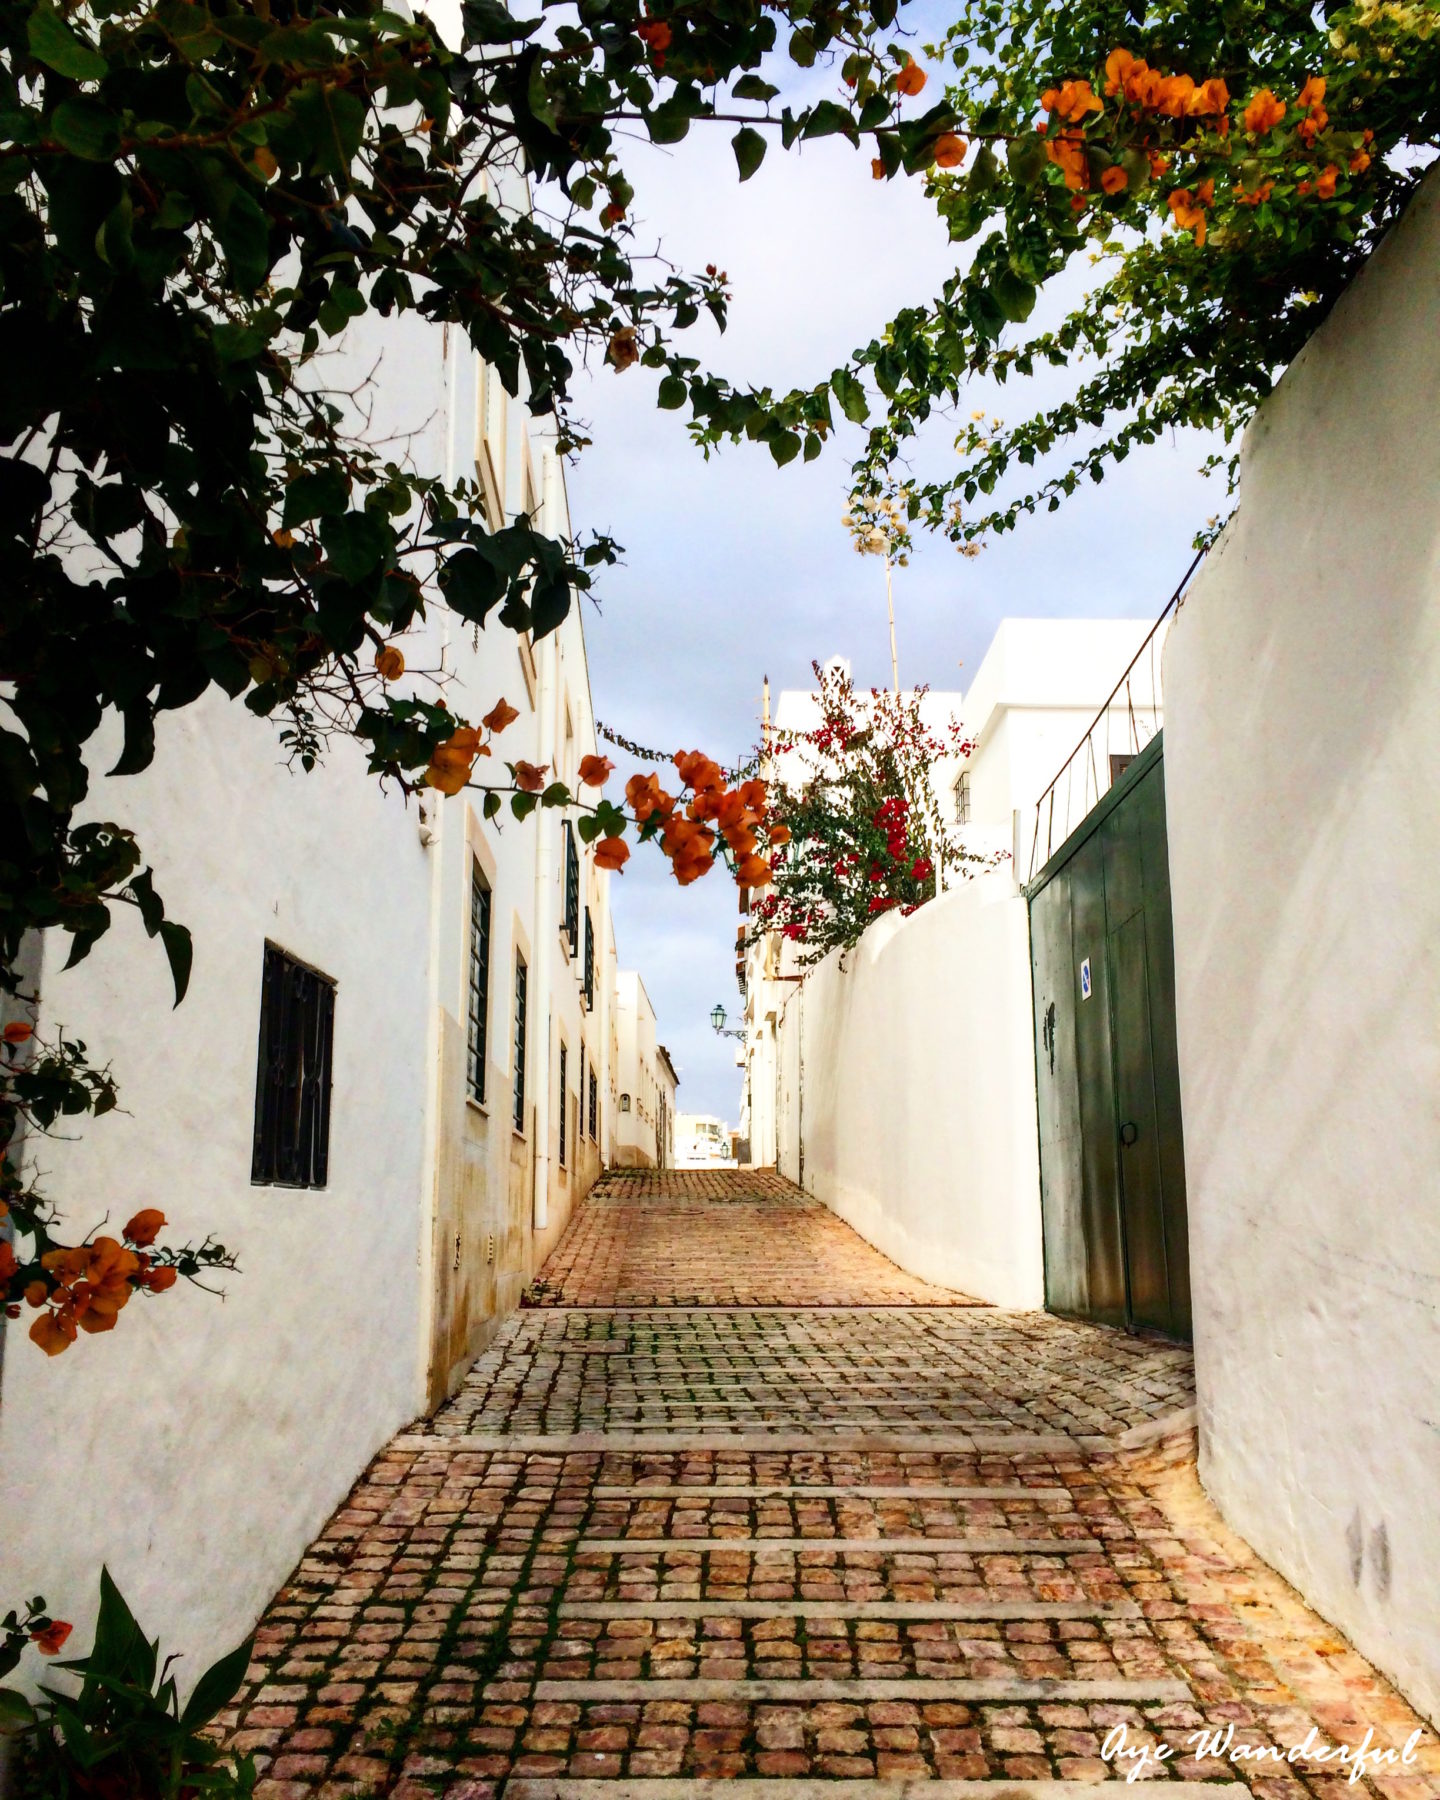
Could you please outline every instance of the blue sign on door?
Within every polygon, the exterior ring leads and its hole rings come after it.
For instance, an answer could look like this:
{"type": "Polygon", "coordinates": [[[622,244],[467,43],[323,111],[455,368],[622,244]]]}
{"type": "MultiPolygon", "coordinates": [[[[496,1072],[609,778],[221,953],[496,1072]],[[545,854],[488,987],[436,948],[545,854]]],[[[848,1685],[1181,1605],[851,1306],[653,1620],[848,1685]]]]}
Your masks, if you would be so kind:
{"type": "Polygon", "coordinates": [[[1082,1000],[1087,1000],[1091,997],[1092,987],[1090,960],[1086,957],[1080,965],[1080,987],[1082,1000]]]}

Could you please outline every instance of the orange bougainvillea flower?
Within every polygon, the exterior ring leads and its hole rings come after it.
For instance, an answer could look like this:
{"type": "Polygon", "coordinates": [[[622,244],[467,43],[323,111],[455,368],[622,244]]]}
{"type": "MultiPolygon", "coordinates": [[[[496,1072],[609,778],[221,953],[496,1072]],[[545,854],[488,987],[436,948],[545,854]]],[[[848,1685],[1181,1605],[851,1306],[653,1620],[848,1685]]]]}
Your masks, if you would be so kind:
{"type": "Polygon", "coordinates": [[[736,870],[736,880],[745,886],[760,887],[769,884],[772,878],[770,865],[762,856],[752,854],[744,858],[739,864],[736,870]]]}
{"type": "Polygon", "coordinates": [[[655,772],[645,775],[633,775],[626,784],[625,797],[638,822],[643,824],[658,810],[662,810],[660,803],[662,793],[655,772]]]}
{"type": "Polygon", "coordinates": [[[1253,191],[1247,192],[1237,188],[1234,195],[1236,205],[1256,206],[1270,199],[1273,192],[1273,181],[1264,181],[1253,191]]]}
{"type": "MultiPolygon", "coordinates": [[[[1132,53],[1123,48],[1115,48],[1107,57],[1105,67],[1106,76],[1105,93],[1109,96],[1114,96],[1122,90],[1131,71],[1137,67],[1137,60],[1132,53]]],[[[1138,67],[1144,68],[1144,64],[1139,62],[1138,67]]]]}
{"type": "Polygon", "coordinates": [[[1164,116],[1179,118],[1186,116],[1196,90],[1196,84],[1188,74],[1180,73],[1162,78],[1155,108],[1164,116]]]}
{"type": "Polygon", "coordinates": [[[1195,88],[1188,102],[1187,111],[1190,115],[1200,117],[1226,114],[1230,101],[1228,86],[1222,77],[1211,77],[1195,88]]]}
{"type": "Polygon", "coordinates": [[[1150,170],[1152,178],[1158,180],[1168,172],[1169,165],[1168,158],[1152,150],[1147,152],[1150,170]]]}
{"type": "Polygon", "coordinates": [[[670,47],[672,40],[672,28],[666,21],[648,20],[637,26],[637,34],[652,51],[664,53],[670,47]]]}
{"type": "Polygon", "coordinates": [[[1330,163],[1322,172],[1316,180],[1315,189],[1317,196],[1323,199],[1328,199],[1333,197],[1336,191],[1337,178],[1339,173],[1338,166],[1330,163]]]}
{"type": "Polygon", "coordinates": [[[780,845],[790,842],[792,835],[790,829],[783,824],[778,824],[771,827],[768,832],[768,841],[773,845],[780,845]]]}
{"type": "Polygon", "coordinates": [[[737,791],[746,807],[758,813],[763,813],[767,800],[767,786],[763,779],[751,778],[740,785],[737,791]]]}
{"type": "Polygon", "coordinates": [[[3,1033],[3,1040],[5,1044],[14,1046],[26,1042],[34,1035],[33,1026],[27,1022],[21,1021],[13,1021],[4,1026],[3,1033]]]}
{"type": "Polygon", "coordinates": [[[1321,106],[1325,98],[1327,87],[1327,79],[1323,76],[1309,76],[1297,97],[1297,104],[1311,110],[1321,106]]]}
{"type": "Polygon", "coordinates": [[[629,846],[622,837],[607,837],[599,840],[595,847],[594,856],[595,865],[601,869],[619,872],[630,856],[629,846]]]}
{"type": "Polygon", "coordinates": [[[155,1293],[166,1291],[175,1284],[178,1278],[178,1272],[173,1266],[163,1265],[144,1270],[137,1277],[137,1284],[155,1293]]]}
{"type": "Polygon", "coordinates": [[[1088,186],[1088,162],[1082,137],[1078,133],[1066,131],[1058,138],[1046,143],[1046,153],[1048,160],[1058,165],[1062,170],[1066,187],[1072,190],[1082,190],[1088,186]]]}
{"type": "Polygon", "coordinates": [[[374,661],[375,668],[386,682],[394,682],[404,673],[405,661],[403,654],[397,646],[386,645],[377,652],[374,661]]]}
{"type": "Polygon", "coordinates": [[[68,1622],[56,1620],[31,1631],[30,1637],[43,1654],[50,1656],[58,1654],[72,1633],[74,1627],[68,1622]]]}
{"type": "Polygon", "coordinates": [[[153,1244],[160,1230],[166,1223],[166,1217],[159,1209],[147,1208],[137,1212],[125,1226],[122,1235],[134,1246],[144,1248],[153,1244]]]}
{"type": "Polygon", "coordinates": [[[460,727],[433,750],[425,778],[429,785],[448,795],[453,795],[466,785],[474,761],[480,749],[479,732],[473,727],[460,727]]]}
{"type": "Polygon", "coordinates": [[[580,784],[598,788],[603,787],[614,768],[614,763],[608,758],[595,754],[588,754],[580,760],[578,773],[580,784]]]}
{"type": "Polygon", "coordinates": [[[896,82],[897,91],[904,96],[915,96],[926,86],[927,76],[924,70],[914,61],[913,57],[907,57],[907,62],[897,75],[896,82]]]}
{"type": "Polygon", "coordinates": [[[548,771],[549,765],[536,765],[524,760],[518,760],[514,765],[514,777],[516,786],[524,792],[533,793],[540,793],[545,785],[545,777],[548,771]]]}
{"type": "Polygon", "coordinates": [[[1269,88],[1261,89],[1248,103],[1243,114],[1243,121],[1246,131],[1257,134],[1265,134],[1282,121],[1287,109],[1269,88]]]}
{"type": "Polygon", "coordinates": [[[1087,80],[1066,80],[1060,87],[1047,90],[1041,97],[1041,105],[1046,111],[1057,112],[1067,123],[1079,124],[1088,113],[1103,111],[1103,104],[1087,80]]]}
{"type": "Polygon", "coordinates": [[[43,1281],[37,1280],[27,1285],[24,1291],[24,1298],[27,1304],[34,1308],[38,1308],[47,1303],[49,1292],[47,1285],[43,1281]]]}
{"type": "Polygon", "coordinates": [[[502,697],[481,720],[482,725],[494,735],[502,732],[519,717],[519,711],[502,697]]]}
{"type": "Polygon", "coordinates": [[[724,777],[719,765],[696,749],[689,752],[677,752],[673,759],[682,781],[696,792],[724,791],[724,777]]]}
{"type": "Polygon", "coordinates": [[[1122,192],[1128,187],[1128,177],[1124,170],[1117,165],[1104,170],[1100,179],[1100,186],[1105,193],[1112,195],[1122,192]]]}
{"type": "Polygon", "coordinates": [[[943,169],[950,169],[958,166],[963,162],[967,147],[964,139],[952,133],[944,133],[935,142],[932,153],[935,165],[943,169]]]}
{"type": "Polygon", "coordinates": [[[872,159],[871,165],[873,178],[877,180],[884,179],[886,174],[885,165],[881,158],[877,157],[872,159]]]}
{"type": "Polygon", "coordinates": [[[47,1355],[54,1356],[64,1352],[76,1339],[79,1331],[72,1313],[58,1309],[43,1311],[32,1324],[29,1336],[47,1355]]]}
{"type": "Polygon", "coordinates": [[[1204,212],[1189,189],[1176,189],[1169,194],[1168,203],[1176,225],[1184,230],[1193,231],[1197,246],[1204,246],[1208,224],[1204,212]]]}
{"type": "Polygon", "coordinates": [[[1348,167],[1351,173],[1359,174],[1364,172],[1370,166],[1371,158],[1368,152],[1363,149],[1359,149],[1351,156],[1348,167]]]}

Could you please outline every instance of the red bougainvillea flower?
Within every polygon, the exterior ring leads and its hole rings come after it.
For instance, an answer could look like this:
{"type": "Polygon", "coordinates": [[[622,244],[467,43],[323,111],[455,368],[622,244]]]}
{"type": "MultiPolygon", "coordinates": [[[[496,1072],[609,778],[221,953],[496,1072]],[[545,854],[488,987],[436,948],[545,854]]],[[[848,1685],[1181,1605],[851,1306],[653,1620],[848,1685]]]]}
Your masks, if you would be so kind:
{"type": "Polygon", "coordinates": [[[522,791],[529,793],[540,793],[544,787],[549,765],[535,765],[520,759],[514,766],[515,785],[522,791]]]}
{"type": "Polygon", "coordinates": [[[481,722],[484,727],[492,733],[499,734],[519,717],[518,709],[512,706],[502,697],[488,713],[484,715],[481,722]]]}
{"type": "Polygon", "coordinates": [[[603,787],[614,768],[614,763],[609,759],[599,755],[588,754],[580,760],[578,773],[581,784],[597,788],[603,787]]]}
{"type": "Polygon", "coordinates": [[[927,880],[933,873],[933,864],[930,859],[922,856],[916,859],[911,870],[912,877],[917,880],[927,880]]]}
{"type": "Polygon", "coordinates": [[[43,1654],[50,1656],[58,1654],[73,1631],[73,1625],[68,1622],[56,1620],[48,1623],[43,1627],[32,1630],[30,1634],[32,1640],[43,1654]]]}
{"type": "Polygon", "coordinates": [[[33,1026],[23,1021],[13,1021],[4,1026],[3,1033],[3,1040],[5,1044],[14,1046],[28,1041],[33,1035],[33,1026]]]}

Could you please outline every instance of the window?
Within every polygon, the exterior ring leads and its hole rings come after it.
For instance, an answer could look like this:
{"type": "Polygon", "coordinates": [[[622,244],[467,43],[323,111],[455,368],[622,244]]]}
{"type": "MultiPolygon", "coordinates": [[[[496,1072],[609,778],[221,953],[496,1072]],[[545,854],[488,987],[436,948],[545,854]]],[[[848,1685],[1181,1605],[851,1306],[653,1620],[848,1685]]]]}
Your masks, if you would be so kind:
{"type": "Polygon", "coordinates": [[[958,777],[955,784],[956,822],[962,825],[969,823],[971,814],[970,771],[963,771],[958,777]]]}
{"type": "Polygon", "coordinates": [[[579,858],[575,834],[571,823],[567,819],[563,825],[565,854],[564,869],[564,914],[563,927],[567,935],[571,956],[579,949],[579,858]]]}
{"type": "Polygon", "coordinates": [[[523,957],[517,951],[515,963],[514,1026],[513,1046],[514,1066],[514,1092],[513,1123],[515,1131],[523,1133],[525,1128],[526,1097],[525,1078],[527,1026],[527,966],[523,957]]]}
{"type": "Polygon", "coordinates": [[[584,916],[584,956],[583,993],[585,1004],[588,1009],[593,1009],[595,998],[595,940],[592,915],[587,905],[584,916]]]}
{"type": "Polygon", "coordinates": [[[620,1095],[619,1108],[620,1113],[629,1113],[631,1110],[631,1097],[629,1093],[623,1093],[620,1095]]]}
{"type": "Polygon", "coordinates": [[[1118,782],[1128,768],[1135,760],[1135,753],[1111,753],[1109,757],[1110,777],[1112,786],[1118,782]]]}
{"type": "Polygon", "coordinates": [[[598,1083],[596,1073],[592,1063],[589,1071],[588,1088],[588,1125],[589,1135],[592,1141],[598,1141],[598,1083]]]}
{"type": "Polygon", "coordinates": [[[264,949],[251,1182],[307,1188],[327,1185],[335,985],[329,978],[297,961],[271,943],[264,949]]]}
{"type": "Polygon", "coordinates": [[[560,1096],[559,1117],[559,1138],[558,1157],[560,1166],[565,1168],[567,1157],[567,1134],[568,1112],[567,1081],[567,1047],[562,1040],[559,1049],[559,1092],[560,1096]]]}
{"type": "Polygon", "coordinates": [[[467,1084],[470,1095],[478,1101],[484,1102],[486,1077],[491,908],[491,895],[477,868],[472,865],[471,921],[469,961],[467,1059],[467,1084]]]}

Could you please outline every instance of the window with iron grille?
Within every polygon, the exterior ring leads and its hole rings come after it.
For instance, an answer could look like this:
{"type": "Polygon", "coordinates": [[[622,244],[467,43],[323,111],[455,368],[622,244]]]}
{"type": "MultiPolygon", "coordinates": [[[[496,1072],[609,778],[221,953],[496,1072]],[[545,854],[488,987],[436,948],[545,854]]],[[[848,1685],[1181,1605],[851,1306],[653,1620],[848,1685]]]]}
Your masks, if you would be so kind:
{"type": "Polygon", "coordinates": [[[567,820],[563,824],[565,847],[565,875],[564,928],[567,934],[571,956],[575,954],[579,946],[579,887],[580,867],[576,837],[571,823],[567,820]]]}
{"type": "Polygon", "coordinates": [[[596,1072],[592,1064],[589,1072],[588,1085],[588,1121],[589,1135],[592,1141],[598,1141],[598,1084],[596,1072]]]}
{"type": "Polygon", "coordinates": [[[567,1158],[567,1133],[568,1111],[567,1086],[567,1046],[562,1042],[559,1048],[559,1091],[560,1095],[559,1118],[559,1165],[564,1168],[567,1158]]]}
{"type": "Polygon", "coordinates": [[[595,995],[595,939],[593,921],[588,905],[585,909],[584,924],[584,960],[583,995],[586,1007],[593,1010],[595,995]]]}
{"type": "Polygon", "coordinates": [[[969,823],[971,814],[970,773],[964,770],[958,777],[955,784],[956,814],[956,822],[961,825],[969,823]]]}
{"type": "Polygon", "coordinates": [[[259,1184],[322,1188],[327,1183],[335,985],[331,979],[297,961],[272,944],[265,944],[263,967],[251,1180],[259,1184]]]}
{"type": "Polygon", "coordinates": [[[484,1102],[488,1043],[488,989],[490,956],[491,894],[478,869],[472,865],[471,922],[468,979],[467,1084],[469,1093],[478,1101],[484,1102]]]}
{"type": "Polygon", "coordinates": [[[514,1088],[513,1121],[515,1130],[523,1134],[525,1127],[526,1097],[525,1075],[527,1030],[527,966],[523,957],[517,951],[515,963],[514,1023],[513,1028],[514,1088]]]}

